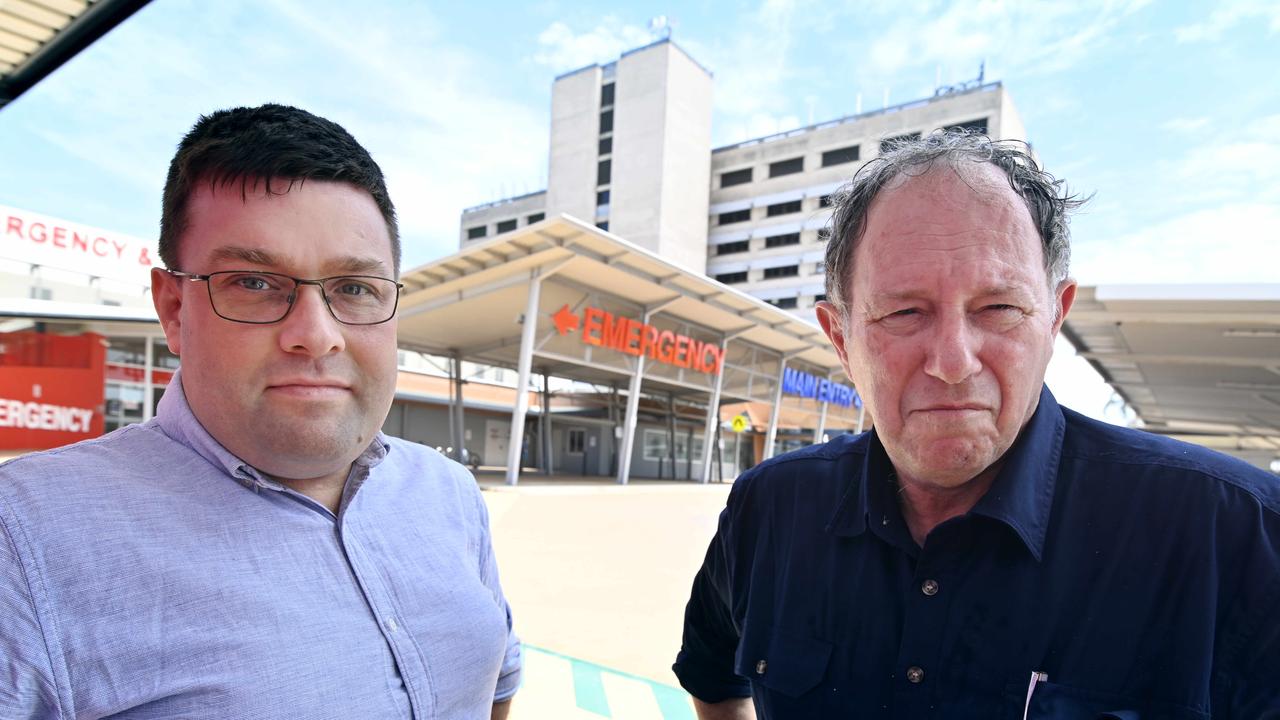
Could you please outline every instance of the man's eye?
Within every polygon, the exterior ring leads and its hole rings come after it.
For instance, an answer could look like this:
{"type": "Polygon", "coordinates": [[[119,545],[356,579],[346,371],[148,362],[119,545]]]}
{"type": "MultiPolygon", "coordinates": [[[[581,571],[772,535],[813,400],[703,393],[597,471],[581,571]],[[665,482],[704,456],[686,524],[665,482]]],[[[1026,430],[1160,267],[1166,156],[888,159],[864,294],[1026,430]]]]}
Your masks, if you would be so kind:
{"type": "Polygon", "coordinates": [[[373,294],[373,288],[367,284],[354,281],[349,281],[342,284],[338,287],[338,293],[353,297],[359,297],[373,294]]]}
{"type": "Polygon", "coordinates": [[[264,277],[256,276],[241,276],[233,279],[232,284],[241,289],[255,291],[261,291],[271,289],[271,286],[264,277]]]}

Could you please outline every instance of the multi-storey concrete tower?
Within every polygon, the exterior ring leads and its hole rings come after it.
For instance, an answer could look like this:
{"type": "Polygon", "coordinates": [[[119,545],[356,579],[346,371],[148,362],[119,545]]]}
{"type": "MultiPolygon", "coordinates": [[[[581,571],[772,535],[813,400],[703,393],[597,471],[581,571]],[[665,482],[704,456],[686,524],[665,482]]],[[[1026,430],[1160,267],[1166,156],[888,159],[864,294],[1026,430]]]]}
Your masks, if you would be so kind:
{"type": "Polygon", "coordinates": [[[546,206],[549,213],[564,213],[587,219],[635,243],[700,272],[705,271],[706,247],[705,222],[710,184],[711,74],[671,41],[664,40],[627,53],[614,63],[591,66],[558,77],[553,85],[550,157],[546,206]]]}

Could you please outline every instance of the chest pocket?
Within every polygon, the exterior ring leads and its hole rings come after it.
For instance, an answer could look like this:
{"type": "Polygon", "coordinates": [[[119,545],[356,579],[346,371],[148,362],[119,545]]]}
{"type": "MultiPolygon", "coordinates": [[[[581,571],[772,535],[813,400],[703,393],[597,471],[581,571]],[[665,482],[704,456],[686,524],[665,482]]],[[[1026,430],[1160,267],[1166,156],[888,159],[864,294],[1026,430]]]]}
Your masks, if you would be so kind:
{"type": "MultiPolygon", "coordinates": [[[[1146,720],[1156,718],[1174,720],[1209,720],[1209,715],[1192,709],[1168,704],[1159,704],[1154,706],[1115,695],[1095,692],[1049,682],[1040,682],[1036,686],[1026,710],[1026,720],[1146,720]]],[[[1022,718],[1023,702],[1019,702],[1017,717],[1022,718]]],[[[1025,685],[1021,692],[1025,701],[1025,685]]]]}
{"type": "Polygon", "coordinates": [[[757,701],[765,700],[774,693],[795,700],[815,689],[825,679],[832,650],[832,643],[783,631],[768,626],[744,627],[735,658],[735,671],[752,682],[757,701]]]}

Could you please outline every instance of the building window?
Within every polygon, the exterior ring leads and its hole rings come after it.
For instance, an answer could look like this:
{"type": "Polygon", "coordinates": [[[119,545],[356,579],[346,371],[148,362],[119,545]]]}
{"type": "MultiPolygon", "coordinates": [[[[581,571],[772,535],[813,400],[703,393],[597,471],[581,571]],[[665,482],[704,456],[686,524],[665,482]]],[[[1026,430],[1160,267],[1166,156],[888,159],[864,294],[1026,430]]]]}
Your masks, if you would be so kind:
{"type": "Polygon", "coordinates": [[[611,183],[611,160],[607,159],[599,160],[598,166],[597,181],[597,185],[606,185],[611,183]]]}
{"type": "Polygon", "coordinates": [[[826,194],[819,197],[819,207],[822,208],[831,207],[833,204],[833,195],[829,194],[826,194]]]}
{"type": "Polygon", "coordinates": [[[716,246],[716,255],[724,255],[747,251],[749,248],[749,240],[738,241],[725,243],[716,246]]]}
{"type": "Polygon", "coordinates": [[[946,126],[943,131],[986,135],[988,131],[988,123],[987,118],[981,118],[952,125],[946,126]]]}
{"type": "Polygon", "coordinates": [[[784,297],[765,301],[779,309],[792,309],[796,308],[798,299],[795,297],[784,297]]]}
{"type": "Polygon", "coordinates": [[[545,213],[540,212],[538,213],[530,214],[526,220],[527,224],[533,224],[542,220],[545,219],[545,213]]]}
{"type": "Polygon", "coordinates": [[[815,275],[821,275],[825,273],[825,263],[820,261],[815,263],[814,271],[813,271],[815,275]]]}
{"type": "Polygon", "coordinates": [[[770,217],[787,214],[796,213],[801,212],[801,200],[779,203],[767,206],[767,216],[770,217]]]}
{"type": "Polygon", "coordinates": [[[818,294],[814,296],[814,303],[823,302],[827,300],[827,294],[818,294]]]}
{"type": "Polygon", "coordinates": [[[769,279],[799,276],[799,265],[784,266],[764,269],[763,279],[769,279]]]}
{"type": "Polygon", "coordinates": [[[819,229],[817,233],[818,240],[821,242],[825,242],[829,240],[831,233],[831,229],[825,227],[819,229]]]}
{"type": "Polygon", "coordinates": [[[511,219],[496,223],[496,234],[499,234],[515,230],[517,226],[517,219],[511,219]]]}
{"type": "Polygon", "coordinates": [[[855,145],[823,152],[821,158],[823,167],[827,167],[852,162],[859,160],[859,146],[855,145]]]}
{"type": "Polygon", "coordinates": [[[610,190],[602,190],[597,192],[596,202],[598,207],[610,204],[610,190]]]}
{"type": "Polygon", "coordinates": [[[741,210],[719,214],[718,225],[723,225],[746,221],[750,220],[751,212],[749,208],[741,210]]]}
{"type": "Polygon", "coordinates": [[[566,452],[569,454],[583,454],[585,447],[585,428],[569,428],[566,434],[567,445],[566,452]]]}
{"type": "Polygon", "coordinates": [[[613,110],[606,110],[601,113],[600,117],[599,131],[601,134],[613,132],[613,110]]]}
{"type": "Polygon", "coordinates": [[[606,232],[610,231],[609,230],[609,223],[606,219],[605,221],[601,221],[596,223],[596,227],[606,232]]]}
{"type": "Polygon", "coordinates": [[[650,461],[661,461],[669,458],[669,453],[667,439],[667,431],[649,428],[645,428],[643,432],[643,459],[650,461]]]}
{"type": "Polygon", "coordinates": [[[487,233],[487,229],[484,225],[480,226],[472,227],[467,230],[467,235],[468,239],[473,239],[485,237],[487,233]]]}
{"type": "Polygon", "coordinates": [[[769,168],[769,176],[770,178],[803,172],[803,156],[786,160],[770,163],[769,168]]]}
{"type": "Polygon", "coordinates": [[[753,176],[753,168],[746,168],[721,174],[721,188],[729,187],[752,182],[753,176]]]}
{"type": "Polygon", "coordinates": [[[765,248],[771,248],[799,244],[800,242],[800,234],[797,232],[770,236],[765,239],[765,248]]]}
{"type": "Polygon", "coordinates": [[[601,93],[601,105],[606,107],[611,106],[615,103],[615,83],[609,83],[602,86],[601,93]]]}
{"type": "Polygon", "coordinates": [[[746,282],[748,274],[745,270],[740,272],[724,273],[715,275],[715,279],[719,282],[726,284],[732,284],[746,282]]]}
{"type": "Polygon", "coordinates": [[[612,137],[607,137],[599,140],[598,147],[598,154],[602,156],[611,154],[612,150],[612,137]]]}
{"type": "Polygon", "coordinates": [[[880,153],[883,154],[892,151],[896,146],[916,140],[921,137],[921,133],[914,132],[887,138],[880,141],[880,153]]]}

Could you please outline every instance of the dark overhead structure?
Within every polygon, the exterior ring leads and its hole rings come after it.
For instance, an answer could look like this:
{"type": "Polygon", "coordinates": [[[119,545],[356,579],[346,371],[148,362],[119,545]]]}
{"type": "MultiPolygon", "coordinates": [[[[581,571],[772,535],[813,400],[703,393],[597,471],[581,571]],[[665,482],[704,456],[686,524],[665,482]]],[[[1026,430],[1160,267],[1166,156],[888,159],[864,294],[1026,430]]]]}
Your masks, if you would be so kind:
{"type": "Polygon", "coordinates": [[[1221,285],[1121,285],[1082,287],[1062,330],[1083,358],[1089,361],[1141,419],[1145,430],[1169,435],[1231,453],[1265,467],[1280,459],[1280,284],[1225,284],[1221,285]]]}
{"type": "Polygon", "coordinates": [[[150,0],[7,0],[0,4],[0,109],[8,104],[147,4],[150,0]]]}

